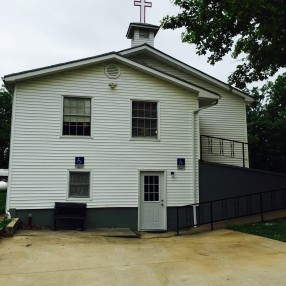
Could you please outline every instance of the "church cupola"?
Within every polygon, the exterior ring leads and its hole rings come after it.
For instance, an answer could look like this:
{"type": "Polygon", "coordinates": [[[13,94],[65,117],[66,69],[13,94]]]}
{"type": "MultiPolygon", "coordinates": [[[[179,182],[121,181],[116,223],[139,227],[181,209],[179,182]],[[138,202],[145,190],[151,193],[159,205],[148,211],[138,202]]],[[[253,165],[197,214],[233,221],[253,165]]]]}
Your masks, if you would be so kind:
{"type": "Polygon", "coordinates": [[[139,46],[143,44],[148,44],[152,46],[154,46],[154,39],[160,27],[158,26],[142,23],[130,23],[127,33],[126,37],[131,40],[131,47],[139,46]]]}
{"type": "Polygon", "coordinates": [[[152,46],[154,46],[154,39],[157,33],[160,28],[159,26],[148,24],[145,23],[146,13],[146,8],[151,7],[152,7],[152,3],[150,2],[146,2],[146,0],[141,0],[137,1],[134,1],[134,6],[140,6],[140,23],[130,23],[127,33],[126,37],[131,40],[131,46],[134,47],[139,46],[143,44],[148,44],[152,46]]]}

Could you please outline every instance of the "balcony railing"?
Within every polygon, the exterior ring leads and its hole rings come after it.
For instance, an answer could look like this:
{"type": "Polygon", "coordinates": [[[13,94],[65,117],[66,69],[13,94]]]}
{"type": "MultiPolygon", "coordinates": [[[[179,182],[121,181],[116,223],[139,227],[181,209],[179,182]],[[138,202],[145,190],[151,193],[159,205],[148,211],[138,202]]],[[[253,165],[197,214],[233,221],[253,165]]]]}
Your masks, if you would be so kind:
{"type": "MultiPolygon", "coordinates": [[[[225,157],[228,162],[240,162],[243,167],[247,167],[248,155],[248,144],[244,142],[240,141],[216,137],[205,135],[200,135],[200,159],[203,161],[210,161],[215,162],[215,157],[225,157]]],[[[223,160],[217,160],[217,162],[221,162],[223,160]]]]}

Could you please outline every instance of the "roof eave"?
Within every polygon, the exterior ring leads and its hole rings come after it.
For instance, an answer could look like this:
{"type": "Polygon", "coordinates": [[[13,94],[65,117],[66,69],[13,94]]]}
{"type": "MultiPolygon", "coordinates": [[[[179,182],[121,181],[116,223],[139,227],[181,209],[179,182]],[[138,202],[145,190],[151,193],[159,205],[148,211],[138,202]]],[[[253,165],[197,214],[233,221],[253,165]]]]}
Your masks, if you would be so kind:
{"type": "Polygon", "coordinates": [[[151,24],[137,23],[133,22],[135,23],[130,23],[126,36],[129,39],[133,38],[132,37],[133,32],[134,28],[142,28],[152,30],[154,31],[155,35],[155,37],[158,32],[160,28],[160,26],[152,25],[151,24]]]}
{"type": "Polygon", "coordinates": [[[12,94],[14,93],[15,83],[7,83],[5,79],[4,78],[3,76],[2,78],[1,78],[3,82],[6,89],[12,94]]]}
{"type": "Polygon", "coordinates": [[[24,80],[44,75],[47,75],[53,73],[60,72],[71,69],[85,66],[89,65],[106,60],[107,59],[113,59],[111,58],[117,54],[114,52],[110,52],[112,53],[104,54],[99,56],[82,59],[58,64],[44,67],[36,69],[29,70],[17,73],[7,75],[2,78],[3,82],[9,85],[9,84],[14,83],[18,80],[24,80]]]}
{"type": "Polygon", "coordinates": [[[136,69],[144,71],[164,80],[165,80],[189,90],[197,94],[202,93],[207,97],[212,98],[219,98],[220,96],[221,95],[212,92],[202,87],[197,86],[190,83],[171,76],[154,69],[135,62],[119,55],[117,57],[121,57],[123,62],[126,64],[136,68],[136,69]]]}
{"type": "Polygon", "coordinates": [[[203,88],[171,76],[162,72],[143,65],[135,62],[115,53],[113,53],[108,55],[104,55],[100,57],[86,59],[73,62],[56,65],[35,70],[28,71],[16,74],[12,74],[4,77],[3,80],[6,86],[13,86],[17,81],[31,79],[41,76],[64,71],[71,69],[89,65],[101,62],[108,60],[118,60],[132,67],[167,81],[171,82],[176,85],[180,86],[193,92],[198,93],[202,92],[210,98],[217,98],[220,96],[212,92],[203,88]]]}
{"type": "Polygon", "coordinates": [[[250,103],[254,101],[254,99],[248,94],[236,88],[230,86],[222,81],[215,78],[195,68],[184,63],[177,59],[172,57],[153,47],[147,44],[144,44],[139,46],[120,51],[119,54],[123,55],[127,55],[127,54],[142,50],[147,50],[151,52],[155,55],[157,55],[180,66],[199,77],[212,83],[217,86],[233,93],[239,96],[244,98],[246,102],[250,103]]]}

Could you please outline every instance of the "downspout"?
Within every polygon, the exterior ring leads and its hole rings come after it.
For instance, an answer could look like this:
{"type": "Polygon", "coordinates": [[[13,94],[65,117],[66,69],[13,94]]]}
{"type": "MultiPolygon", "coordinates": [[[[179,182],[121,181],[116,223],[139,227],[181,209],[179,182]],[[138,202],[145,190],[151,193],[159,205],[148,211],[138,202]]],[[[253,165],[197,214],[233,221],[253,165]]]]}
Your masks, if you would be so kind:
{"type": "MultiPolygon", "coordinates": [[[[194,226],[197,226],[197,215],[196,208],[198,203],[197,198],[197,185],[196,187],[197,182],[196,178],[198,177],[196,176],[197,170],[197,163],[196,156],[197,152],[196,147],[196,135],[195,137],[196,126],[198,123],[198,116],[200,111],[214,106],[218,104],[218,102],[221,97],[218,97],[220,98],[216,100],[210,104],[197,109],[193,111],[193,156],[193,176],[194,196],[194,200],[193,212],[194,226]]],[[[199,125],[198,127],[198,132],[199,130],[199,125]]]]}

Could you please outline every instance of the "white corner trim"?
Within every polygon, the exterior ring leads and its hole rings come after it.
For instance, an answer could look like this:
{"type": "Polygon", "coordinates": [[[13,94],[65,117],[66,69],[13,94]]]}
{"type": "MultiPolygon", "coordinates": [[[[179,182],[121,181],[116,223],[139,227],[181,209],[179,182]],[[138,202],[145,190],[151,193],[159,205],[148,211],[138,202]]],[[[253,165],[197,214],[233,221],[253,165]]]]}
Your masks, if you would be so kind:
{"type": "Polygon", "coordinates": [[[15,127],[15,123],[16,105],[16,101],[17,87],[15,87],[14,92],[12,99],[12,121],[10,135],[11,133],[10,140],[9,160],[8,180],[8,185],[6,199],[6,211],[9,211],[10,207],[10,202],[11,188],[13,171],[13,162],[14,140],[14,136],[15,132],[14,131],[15,127]]]}

